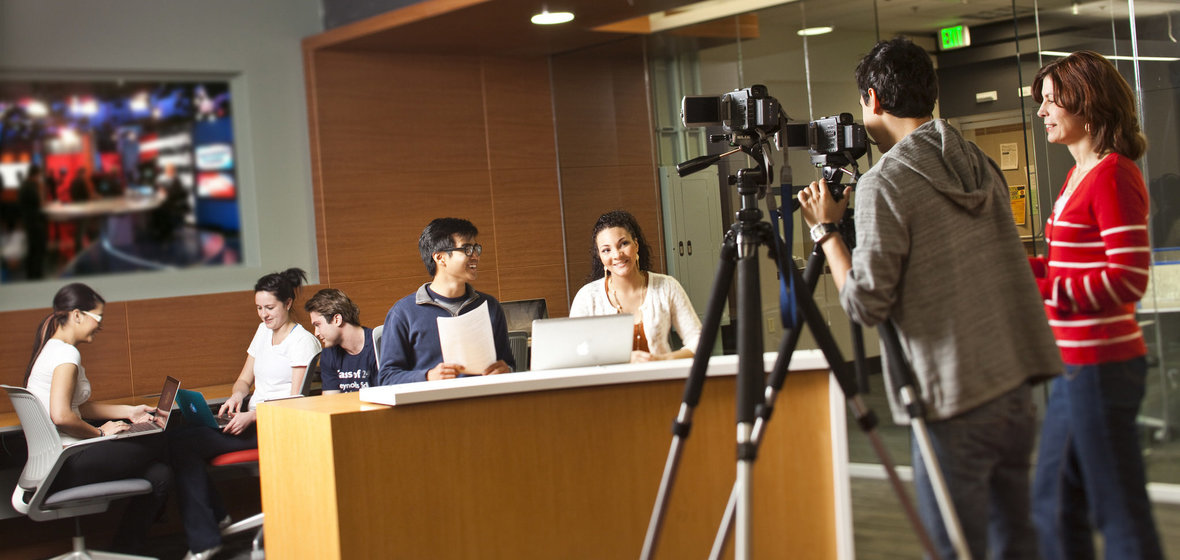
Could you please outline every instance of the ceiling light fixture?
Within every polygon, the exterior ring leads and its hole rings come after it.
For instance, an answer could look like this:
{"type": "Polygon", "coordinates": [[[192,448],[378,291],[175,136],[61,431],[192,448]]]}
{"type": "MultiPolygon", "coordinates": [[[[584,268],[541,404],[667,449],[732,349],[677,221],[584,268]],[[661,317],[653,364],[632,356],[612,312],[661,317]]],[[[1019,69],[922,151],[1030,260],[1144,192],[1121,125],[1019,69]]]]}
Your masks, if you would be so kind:
{"type": "MultiPolygon", "coordinates": [[[[1179,61],[1180,57],[1137,56],[1139,57],[1119,55],[1107,55],[1103,54],[1102,56],[1111,60],[1134,61],[1136,60],[1141,61],[1166,62],[1179,61]]],[[[1040,54],[1047,56],[1066,57],[1070,55],[1070,52],[1056,51],[1040,51],[1040,54]]]]}
{"type": "Polygon", "coordinates": [[[565,23],[573,20],[575,15],[571,12],[550,12],[544,9],[541,12],[531,17],[531,23],[539,25],[551,25],[565,23]]]}
{"type": "Polygon", "coordinates": [[[798,30],[796,35],[804,37],[821,35],[830,33],[835,29],[830,26],[820,26],[818,27],[812,27],[798,30]]]}

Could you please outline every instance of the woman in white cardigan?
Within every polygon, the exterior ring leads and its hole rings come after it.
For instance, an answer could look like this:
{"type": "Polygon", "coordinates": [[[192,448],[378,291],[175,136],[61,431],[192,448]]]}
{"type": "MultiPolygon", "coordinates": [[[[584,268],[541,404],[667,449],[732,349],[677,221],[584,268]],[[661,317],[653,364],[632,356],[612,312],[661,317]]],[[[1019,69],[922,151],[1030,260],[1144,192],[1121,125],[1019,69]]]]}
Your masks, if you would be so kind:
{"type": "Polygon", "coordinates": [[[615,210],[602,215],[595,224],[592,236],[592,268],[587,284],[580,289],[571,304],[570,317],[577,317],[628,313],[635,317],[632,362],[673,359],[692,357],[700,335],[700,321],[684,289],[675,278],[650,271],[651,251],[634,216],[622,210],[615,210]],[[674,327],[684,346],[674,351],[669,345],[669,333],[674,327]]]}

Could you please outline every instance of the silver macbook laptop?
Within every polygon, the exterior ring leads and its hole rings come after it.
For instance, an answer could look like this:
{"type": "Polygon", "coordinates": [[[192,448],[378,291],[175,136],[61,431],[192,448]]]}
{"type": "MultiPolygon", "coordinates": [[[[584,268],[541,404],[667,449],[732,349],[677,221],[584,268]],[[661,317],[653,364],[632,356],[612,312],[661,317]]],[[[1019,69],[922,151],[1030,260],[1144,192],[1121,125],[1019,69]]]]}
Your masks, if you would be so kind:
{"type": "Polygon", "coordinates": [[[166,429],[180,384],[179,380],[169,376],[165,380],[155,411],[151,418],[137,423],[132,423],[128,429],[115,435],[114,438],[124,438],[160,432],[166,429]]]}
{"type": "Polygon", "coordinates": [[[571,318],[541,319],[532,321],[531,370],[543,370],[623,363],[630,360],[634,327],[634,316],[629,313],[602,316],[571,318]]]}

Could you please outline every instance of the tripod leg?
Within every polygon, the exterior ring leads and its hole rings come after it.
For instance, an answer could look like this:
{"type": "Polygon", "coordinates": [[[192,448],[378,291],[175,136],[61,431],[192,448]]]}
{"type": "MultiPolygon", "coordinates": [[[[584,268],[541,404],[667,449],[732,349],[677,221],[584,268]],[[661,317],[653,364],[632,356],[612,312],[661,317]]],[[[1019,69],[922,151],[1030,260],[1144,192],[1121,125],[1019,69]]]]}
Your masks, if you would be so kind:
{"type": "MultiPolygon", "coordinates": [[[[781,340],[775,365],[767,380],[763,403],[758,409],[751,439],[756,448],[760,446],[765,424],[773,414],[774,404],[789,371],[789,363],[797,346],[802,330],[802,323],[786,326],[787,331],[781,340]]],[[[735,481],[709,557],[712,560],[718,560],[724,551],[726,543],[732,531],[737,499],[738,487],[735,481]]],[[[824,266],[824,256],[817,246],[817,251],[812,253],[803,274],[803,284],[810,293],[814,293],[821,272],[824,266]]],[[[787,274],[783,267],[794,265],[783,261],[781,254],[775,261],[780,274],[787,274]]]]}
{"type": "MultiPolygon", "coordinates": [[[[752,472],[757,450],[751,439],[758,400],[765,382],[761,320],[761,293],[756,240],[744,241],[739,234],[738,285],[737,293],[738,313],[738,360],[736,417],[737,425],[737,480],[738,490],[736,510],[735,559],[744,560],[752,557],[752,513],[753,507],[752,472]]],[[[754,232],[748,232],[749,237],[754,237],[754,232]]]]}
{"type": "MultiPolygon", "coordinates": [[[[828,362],[832,372],[841,388],[863,432],[867,435],[887,474],[895,492],[921,544],[931,558],[938,557],[928,533],[921,523],[916,510],[896,472],[895,464],[876,431],[877,419],[858,394],[854,376],[849,373],[845,362],[813,298],[797,293],[796,295],[805,319],[828,362]]],[[[792,268],[792,273],[798,275],[798,271],[792,268]]]]}
{"type": "Polygon", "coordinates": [[[930,479],[931,486],[948,536],[960,560],[971,560],[972,556],[968,547],[961,523],[950,497],[946,481],[937,457],[934,452],[925,421],[924,406],[916,389],[916,381],[910,368],[904,357],[896,327],[889,321],[885,321],[878,328],[882,342],[886,347],[889,363],[888,373],[901,403],[905,406],[911,419],[911,426],[930,479]]]}
{"type": "Polygon", "coordinates": [[[653,508],[640,558],[646,560],[653,558],[657,547],[670,495],[677,473],[683,445],[691,430],[693,411],[698,404],[705,380],[709,360],[718,332],[722,313],[732,284],[736,263],[736,245],[732,229],[727,235],[722,247],[721,254],[700,337],[687,380],[681,406],[672,428],[673,438],[653,508]]]}

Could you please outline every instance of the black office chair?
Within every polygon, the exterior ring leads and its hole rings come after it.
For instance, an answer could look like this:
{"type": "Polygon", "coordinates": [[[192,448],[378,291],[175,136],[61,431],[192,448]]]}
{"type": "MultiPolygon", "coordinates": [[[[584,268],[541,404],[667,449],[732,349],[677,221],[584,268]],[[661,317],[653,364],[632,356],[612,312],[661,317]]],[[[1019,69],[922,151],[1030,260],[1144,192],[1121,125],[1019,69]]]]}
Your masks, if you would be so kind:
{"type": "Polygon", "coordinates": [[[515,371],[529,371],[529,333],[521,331],[512,331],[508,333],[508,338],[511,350],[515,363],[515,371]]]}
{"type": "Polygon", "coordinates": [[[90,484],[52,491],[51,486],[67,459],[91,445],[107,441],[111,436],[84,440],[63,448],[57,428],[52,422],[47,411],[32,393],[24,388],[0,385],[7,393],[17,413],[28,447],[28,458],[12,497],[13,508],[37,522],[72,517],[76,525],[72,552],[57,557],[53,560],[71,558],[118,559],[148,558],[144,557],[87,550],[80,526],[80,516],[104,512],[114,500],[152,492],[151,482],[141,477],[90,484]]]}
{"type": "Polygon", "coordinates": [[[516,365],[515,371],[528,371],[530,367],[530,340],[533,320],[549,318],[546,300],[542,299],[530,299],[513,301],[501,302],[502,307],[508,327],[509,342],[516,365]]]}

